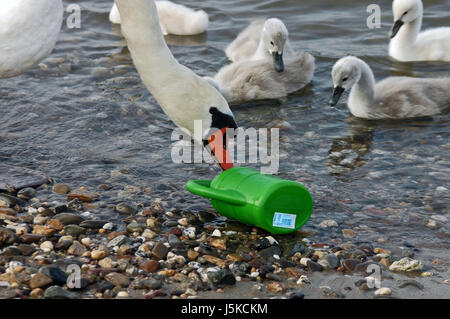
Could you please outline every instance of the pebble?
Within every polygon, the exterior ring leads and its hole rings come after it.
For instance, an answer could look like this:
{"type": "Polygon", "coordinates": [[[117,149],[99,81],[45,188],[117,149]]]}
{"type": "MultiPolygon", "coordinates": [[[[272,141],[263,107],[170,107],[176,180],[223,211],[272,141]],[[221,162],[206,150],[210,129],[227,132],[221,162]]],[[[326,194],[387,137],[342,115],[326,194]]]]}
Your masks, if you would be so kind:
{"type": "Polygon", "coordinates": [[[53,184],[52,190],[54,193],[61,194],[66,194],[70,192],[70,187],[66,184],[55,184],[54,186],[53,184]]]}
{"type": "Polygon", "coordinates": [[[68,235],[75,237],[79,237],[78,236],[86,233],[86,229],[82,227],[75,225],[68,225],[64,227],[64,232],[67,236],[68,235]]]}
{"type": "Polygon", "coordinates": [[[326,220],[322,221],[319,225],[319,227],[324,229],[334,227],[338,227],[338,223],[334,220],[326,220]]]}
{"type": "Polygon", "coordinates": [[[162,260],[166,258],[168,251],[168,249],[163,243],[159,242],[153,247],[152,251],[152,255],[159,260],[162,260]]]}
{"type": "Polygon", "coordinates": [[[107,247],[110,248],[116,247],[128,242],[129,240],[127,236],[123,235],[120,235],[112,239],[107,243],[107,247]]]}
{"type": "Polygon", "coordinates": [[[107,252],[103,250],[93,250],[91,253],[91,259],[95,260],[99,260],[105,258],[107,256],[107,252]]]}
{"type": "Polygon", "coordinates": [[[70,247],[69,248],[67,252],[69,255],[80,256],[81,256],[87,251],[84,245],[77,241],[74,241],[70,247]]]}
{"type": "Polygon", "coordinates": [[[157,261],[153,260],[147,260],[149,261],[145,261],[139,264],[139,268],[143,270],[148,273],[152,273],[156,272],[159,268],[159,264],[157,261]]]}
{"type": "Polygon", "coordinates": [[[68,291],[58,286],[51,286],[45,290],[44,297],[46,299],[79,299],[80,297],[77,293],[68,291]]]}
{"type": "Polygon", "coordinates": [[[221,230],[215,229],[211,235],[213,237],[221,237],[222,235],[220,231],[221,230]]]}
{"type": "Polygon", "coordinates": [[[70,213],[61,213],[56,215],[52,218],[61,222],[62,224],[67,225],[79,225],[84,219],[78,215],[70,213]]]}
{"type": "Polygon", "coordinates": [[[111,272],[106,275],[105,278],[107,280],[113,284],[117,287],[125,288],[129,286],[130,282],[130,279],[126,276],[122,274],[115,272],[111,272]]]}
{"type": "Polygon", "coordinates": [[[84,246],[88,247],[90,245],[91,241],[92,240],[88,237],[81,239],[81,242],[84,246]]]}
{"type": "Polygon", "coordinates": [[[119,211],[119,214],[126,215],[134,215],[137,213],[137,209],[136,208],[129,205],[125,203],[119,203],[115,208],[118,213],[119,211]]]}
{"type": "Polygon", "coordinates": [[[390,288],[383,287],[381,288],[380,288],[375,291],[375,295],[378,296],[390,296],[391,294],[392,293],[390,288]]]}
{"type": "Polygon", "coordinates": [[[394,271],[400,271],[409,272],[418,271],[422,271],[423,267],[423,265],[420,261],[412,259],[408,257],[405,257],[398,261],[393,262],[389,268],[389,270],[394,271]]]}
{"type": "Polygon", "coordinates": [[[32,289],[39,288],[43,288],[53,283],[53,280],[44,274],[40,273],[36,273],[31,279],[29,283],[30,288],[32,289]]]}
{"type": "Polygon", "coordinates": [[[342,233],[345,238],[354,238],[356,236],[356,232],[354,230],[350,229],[344,229],[343,228],[342,233]]]}
{"type": "Polygon", "coordinates": [[[222,250],[226,250],[227,249],[226,242],[227,241],[226,238],[216,238],[211,241],[211,246],[218,249],[222,250]]]}
{"type": "Polygon", "coordinates": [[[267,289],[272,292],[279,293],[283,292],[287,289],[285,287],[282,283],[276,282],[271,282],[267,285],[267,289]]]}
{"type": "Polygon", "coordinates": [[[83,202],[92,202],[96,200],[99,196],[99,194],[97,193],[87,191],[83,190],[73,190],[73,191],[68,194],[67,193],[67,198],[69,201],[75,199],[77,199],[83,202]]]}
{"type": "Polygon", "coordinates": [[[46,241],[44,242],[40,245],[40,249],[45,252],[49,252],[53,251],[54,247],[52,242],[50,241],[46,241]]]}
{"type": "Polygon", "coordinates": [[[120,291],[119,293],[118,291],[117,298],[127,298],[129,297],[128,293],[124,291],[120,291]]]}

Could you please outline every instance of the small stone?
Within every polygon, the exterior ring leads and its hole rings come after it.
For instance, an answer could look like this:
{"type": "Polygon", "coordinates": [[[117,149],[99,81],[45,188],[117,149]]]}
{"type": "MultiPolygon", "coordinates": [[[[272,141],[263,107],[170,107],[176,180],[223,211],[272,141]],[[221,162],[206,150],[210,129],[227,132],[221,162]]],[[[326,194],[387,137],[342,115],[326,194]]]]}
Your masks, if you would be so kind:
{"type": "Polygon", "coordinates": [[[179,225],[183,226],[187,226],[189,223],[187,218],[182,218],[177,221],[179,225]]]}
{"type": "Polygon", "coordinates": [[[336,221],[332,220],[326,220],[322,221],[319,225],[319,227],[324,229],[333,227],[337,227],[338,225],[336,221]]]}
{"type": "Polygon", "coordinates": [[[62,224],[67,225],[79,225],[84,219],[78,215],[70,213],[61,213],[54,216],[53,219],[59,220],[62,224]]]}
{"type": "Polygon", "coordinates": [[[67,278],[68,278],[65,272],[60,268],[56,266],[44,266],[46,267],[42,267],[39,271],[39,273],[41,273],[52,279],[55,284],[59,285],[63,285],[67,283],[67,278]]]}
{"type": "Polygon", "coordinates": [[[198,258],[199,254],[200,253],[193,250],[188,250],[188,251],[187,255],[189,260],[194,261],[198,258]]]}
{"type": "Polygon", "coordinates": [[[127,204],[123,203],[118,203],[120,204],[116,205],[116,211],[123,215],[134,215],[137,213],[137,209],[127,204]]]}
{"type": "Polygon", "coordinates": [[[78,236],[86,233],[86,229],[82,227],[75,225],[68,225],[64,227],[64,233],[71,236],[75,237],[79,237],[78,236]]]}
{"type": "Polygon", "coordinates": [[[53,249],[54,247],[52,242],[50,241],[46,241],[44,242],[40,245],[40,249],[45,252],[49,252],[53,251],[53,249]]]}
{"type": "Polygon", "coordinates": [[[35,196],[36,192],[36,190],[32,188],[28,187],[23,189],[22,189],[17,193],[17,197],[23,200],[29,200],[35,196]]]}
{"type": "Polygon", "coordinates": [[[114,228],[114,224],[112,223],[106,223],[102,228],[105,230],[113,230],[114,228]]]}
{"type": "Polygon", "coordinates": [[[190,227],[183,230],[183,235],[189,237],[191,239],[195,239],[196,237],[196,228],[194,227],[190,227]]]}
{"type": "Polygon", "coordinates": [[[29,285],[31,289],[40,288],[42,288],[48,286],[53,283],[53,280],[47,276],[41,273],[36,273],[31,279],[29,285]]]}
{"type": "Polygon", "coordinates": [[[74,241],[67,251],[69,255],[80,256],[82,256],[86,251],[86,249],[84,245],[77,241],[74,241]]]}
{"type": "Polygon", "coordinates": [[[282,283],[278,282],[272,282],[267,285],[267,289],[272,292],[279,293],[284,292],[286,289],[282,283]]]}
{"type": "Polygon", "coordinates": [[[321,265],[311,260],[308,260],[307,262],[307,266],[308,270],[315,272],[318,271],[322,271],[323,269],[321,265]]]}
{"type": "Polygon", "coordinates": [[[54,219],[52,219],[47,222],[47,226],[48,226],[58,231],[60,231],[64,228],[64,224],[59,221],[60,220],[54,219]]]}
{"type": "Polygon", "coordinates": [[[344,229],[343,228],[342,233],[345,238],[354,238],[356,236],[356,232],[354,230],[350,229],[344,229]]]}
{"type": "Polygon", "coordinates": [[[212,234],[211,236],[214,237],[221,237],[222,235],[220,231],[221,230],[215,229],[212,234]]]}
{"type": "Polygon", "coordinates": [[[37,288],[33,289],[30,293],[30,297],[34,299],[42,298],[44,294],[44,291],[40,288],[37,288]]]}
{"type": "Polygon", "coordinates": [[[130,282],[129,278],[126,276],[122,274],[115,272],[111,272],[106,275],[105,278],[107,280],[113,284],[117,287],[125,288],[129,286],[130,282]]]}
{"type": "Polygon", "coordinates": [[[70,189],[68,185],[64,184],[55,184],[54,186],[53,184],[52,190],[54,193],[61,194],[66,194],[70,192],[70,189]]]}
{"type": "Polygon", "coordinates": [[[144,226],[137,223],[137,222],[133,222],[127,225],[127,230],[129,233],[133,233],[138,232],[136,233],[141,233],[143,232],[145,227],[144,226]]]}
{"type": "Polygon", "coordinates": [[[112,248],[118,246],[119,246],[128,242],[129,240],[130,239],[126,236],[124,235],[120,235],[110,240],[107,245],[108,248],[112,248]]]}
{"type": "Polygon", "coordinates": [[[423,265],[420,261],[411,259],[412,258],[406,257],[392,263],[388,270],[395,271],[400,271],[409,272],[418,271],[422,271],[423,267],[423,265]]]}
{"type": "Polygon", "coordinates": [[[127,292],[125,291],[121,291],[117,294],[117,298],[128,298],[129,296],[127,292]]]}
{"type": "Polygon", "coordinates": [[[156,272],[159,268],[159,264],[157,261],[153,260],[147,260],[149,261],[145,261],[139,264],[139,268],[143,270],[148,273],[152,273],[156,272]]]}
{"type": "Polygon", "coordinates": [[[92,202],[98,198],[100,194],[96,193],[82,190],[75,190],[67,194],[67,198],[69,201],[75,199],[77,199],[83,202],[92,202]]]}
{"type": "Polygon", "coordinates": [[[343,262],[343,266],[345,270],[350,272],[354,271],[357,265],[361,263],[359,260],[355,259],[345,259],[343,262]]]}
{"type": "Polygon", "coordinates": [[[390,288],[382,287],[375,291],[375,295],[378,296],[390,296],[391,294],[392,293],[390,288]]]}
{"type": "Polygon", "coordinates": [[[152,250],[152,255],[159,260],[162,260],[166,258],[168,252],[168,248],[163,244],[159,242],[154,246],[154,247],[152,250]]]}
{"type": "Polygon", "coordinates": [[[47,299],[79,299],[80,297],[77,293],[71,292],[64,289],[58,286],[50,286],[52,287],[47,288],[44,294],[44,298],[47,299]]]}
{"type": "Polygon", "coordinates": [[[91,253],[91,259],[95,260],[99,260],[105,258],[107,256],[107,252],[102,250],[93,250],[91,253]]]}
{"type": "Polygon", "coordinates": [[[85,220],[78,225],[81,227],[91,229],[102,229],[106,223],[105,221],[97,220],[85,220]]]}
{"type": "Polygon", "coordinates": [[[226,250],[227,249],[226,242],[226,238],[216,238],[211,241],[211,246],[218,249],[222,250],[226,250]]]}
{"type": "Polygon", "coordinates": [[[88,247],[90,245],[91,241],[92,240],[88,237],[81,239],[81,242],[84,246],[88,247]]]}
{"type": "Polygon", "coordinates": [[[148,240],[155,238],[157,235],[157,233],[149,229],[145,229],[143,233],[142,234],[143,237],[148,240]]]}
{"type": "Polygon", "coordinates": [[[58,231],[54,229],[47,226],[35,225],[33,227],[33,234],[42,235],[46,237],[48,237],[52,235],[58,231]]]}
{"type": "Polygon", "coordinates": [[[162,286],[162,282],[159,280],[152,278],[148,278],[150,279],[142,280],[138,281],[136,284],[136,288],[140,289],[144,289],[155,290],[160,289],[162,286]]]}
{"type": "Polygon", "coordinates": [[[375,248],[374,251],[375,254],[384,254],[389,256],[391,253],[390,251],[385,249],[379,248],[375,248]]]}

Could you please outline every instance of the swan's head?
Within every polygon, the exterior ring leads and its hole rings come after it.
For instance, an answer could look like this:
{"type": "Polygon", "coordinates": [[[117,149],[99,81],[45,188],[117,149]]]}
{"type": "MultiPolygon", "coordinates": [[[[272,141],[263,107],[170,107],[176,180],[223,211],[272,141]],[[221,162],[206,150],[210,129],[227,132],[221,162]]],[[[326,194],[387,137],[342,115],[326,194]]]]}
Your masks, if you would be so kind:
{"type": "Polygon", "coordinates": [[[266,21],[263,28],[262,35],[262,40],[266,50],[273,58],[274,67],[277,72],[283,72],[284,70],[283,53],[286,42],[288,38],[288,31],[286,27],[282,21],[276,18],[271,18],[266,21]]]}
{"type": "Polygon", "coordinates": [[[211,106],[208,111],[209,114],[205,114],[207,118],[207,122],[211,123],[208,131],[203,134],[203,146],[208,150],[210,154],[215,160],[220,167],[224,170],[226,170],[233,167],[233,163],[229,152],[228,141],[230,129],[232,129],[234,138],[235,130],[238,128],[234,117],[227,103],[217,103],[217,106],[211,106]]]}
{"type": "Polygon", "coordinates": [[[350,89],[360,80],[361,76],[361,69],[359,66],[359,59],[355,57],[351,56],[347,56],[337,61],[332,70],[332,76],[334,88],[333,96],[329,102],[331,106],[335,106],[339,101],[340,98],[344,91],[350,89]]]}
{"type": "Polygon", "coordinates": [[[395,37],[400,29],[404,24],[409,23],[415,20],[420,17],[423,13],[423,5],[421,0],[394,0],[392,5],[394,21],[393,28],[392,26],[390,37],[393,38],[395,37]]]}

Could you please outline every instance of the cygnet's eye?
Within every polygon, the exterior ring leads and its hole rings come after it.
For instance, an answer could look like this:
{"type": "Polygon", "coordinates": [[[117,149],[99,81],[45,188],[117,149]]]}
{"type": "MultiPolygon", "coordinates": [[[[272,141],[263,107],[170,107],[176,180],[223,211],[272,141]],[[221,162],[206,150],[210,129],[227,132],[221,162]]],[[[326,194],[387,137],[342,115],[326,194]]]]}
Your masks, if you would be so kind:
{"type": "Polygon", "coordinates": [[[405,11],[403,15],[406,15],[408,12],[409,11],[405,11]]]}
{"type": "Polygon", "coordinates": [[[274,46],[274,42],[272,41],[269,43],[273,46],[274,46]]]}
{"type": "Polygon", "coordinates": [[[345,82],[349,79],[346,77],[341,80],[344,82],[345,82]]]}

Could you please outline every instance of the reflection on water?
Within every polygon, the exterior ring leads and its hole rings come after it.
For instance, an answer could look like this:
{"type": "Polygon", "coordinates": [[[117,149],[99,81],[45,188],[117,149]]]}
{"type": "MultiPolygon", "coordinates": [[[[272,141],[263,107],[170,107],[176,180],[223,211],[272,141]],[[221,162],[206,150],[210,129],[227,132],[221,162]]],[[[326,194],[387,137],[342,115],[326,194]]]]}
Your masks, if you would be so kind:
{"type": "Polygon", "coordinates": [[[365,155],[370,152],[374,134],[374,128],[369,125],[367,126],[355,126],[351,128],[350,136],[342,137],[333,139],[329,152],[329,160],[326,164],[330,166],[331,170],[330,175],[334,176],[338,179],[345,176],[345,174],[366,164],[365,155]]]}
{"type": "MultiPolygon", "coordinates": [[[[313,241],[330,240],[331,233],[320,231],[317,226],[323,219],[334,219],[343,227],[353,227],[363,241],[375,240],[388,235],[392,244],[399,245],[407,240],[417,246],[448,247],[449,224],[440,224],[438,230],[425,227],[431,215],[449,215],[449,114],[444,114],[427,121],[412,121],[391,123],[362,121],[351,118],[343,103],[334,108],[327,106],[332,90],[331,69],[335,60],[347,54],[357,55],[368,62],[378,80],[395,75],[427,77],[450,76],[450,63],[398,63],[387,57],[388,33],[392,21],[391,0],[378,1],[382,9],[382,29],[368,30],[366,26],[366,7],[374,1],[326,0],[291,1],[287,0],[193,0],[183,2],[195,8],[201,8],[209,13],[211,22],[208,33],[193,37],[166,37],[171,49],[178,60],[202,76],[215,74],[228,61],[223,51],[236,35],[254,19],[276,16],[286,22],[294,49],[311,52],[316,58],[317,67],[313,82],[306,88],[280,101],[261,101],[233,107],[239,126],[261,128],[280,127],[280,177],[301,181],[311,192],[315,202],[314,214],[303,230],[315,233],[313,241]]],[[[220,171],[213,165],[173,164],[170,156],[171,134],[174,127],[142,84],[133,66],[118,26],[109,24],[108,15],[112,0],[70,0],[82,6],[82,28],[70,30],[64,27],[55,51],[42,68],[38,67],[19,77],[0,81],[0,162],[19,167],[35,168],[53,177],[55,181],[95,189],[104,182],[112,187],[101,199],[97,214],[113,220],[117,216],[107,208],[111,205],[124,201],[146,206],[159,196],[168,210],[172,207],[194,210],[211,209],[210,203],[187,192],[183,186],[190,179],[213,179],[220,171]]],[[[448,0],[427,2],[424,27],[448,24],[448,0]]],[[[59,199],[49,192],[48,201],[59,199]]]]}

